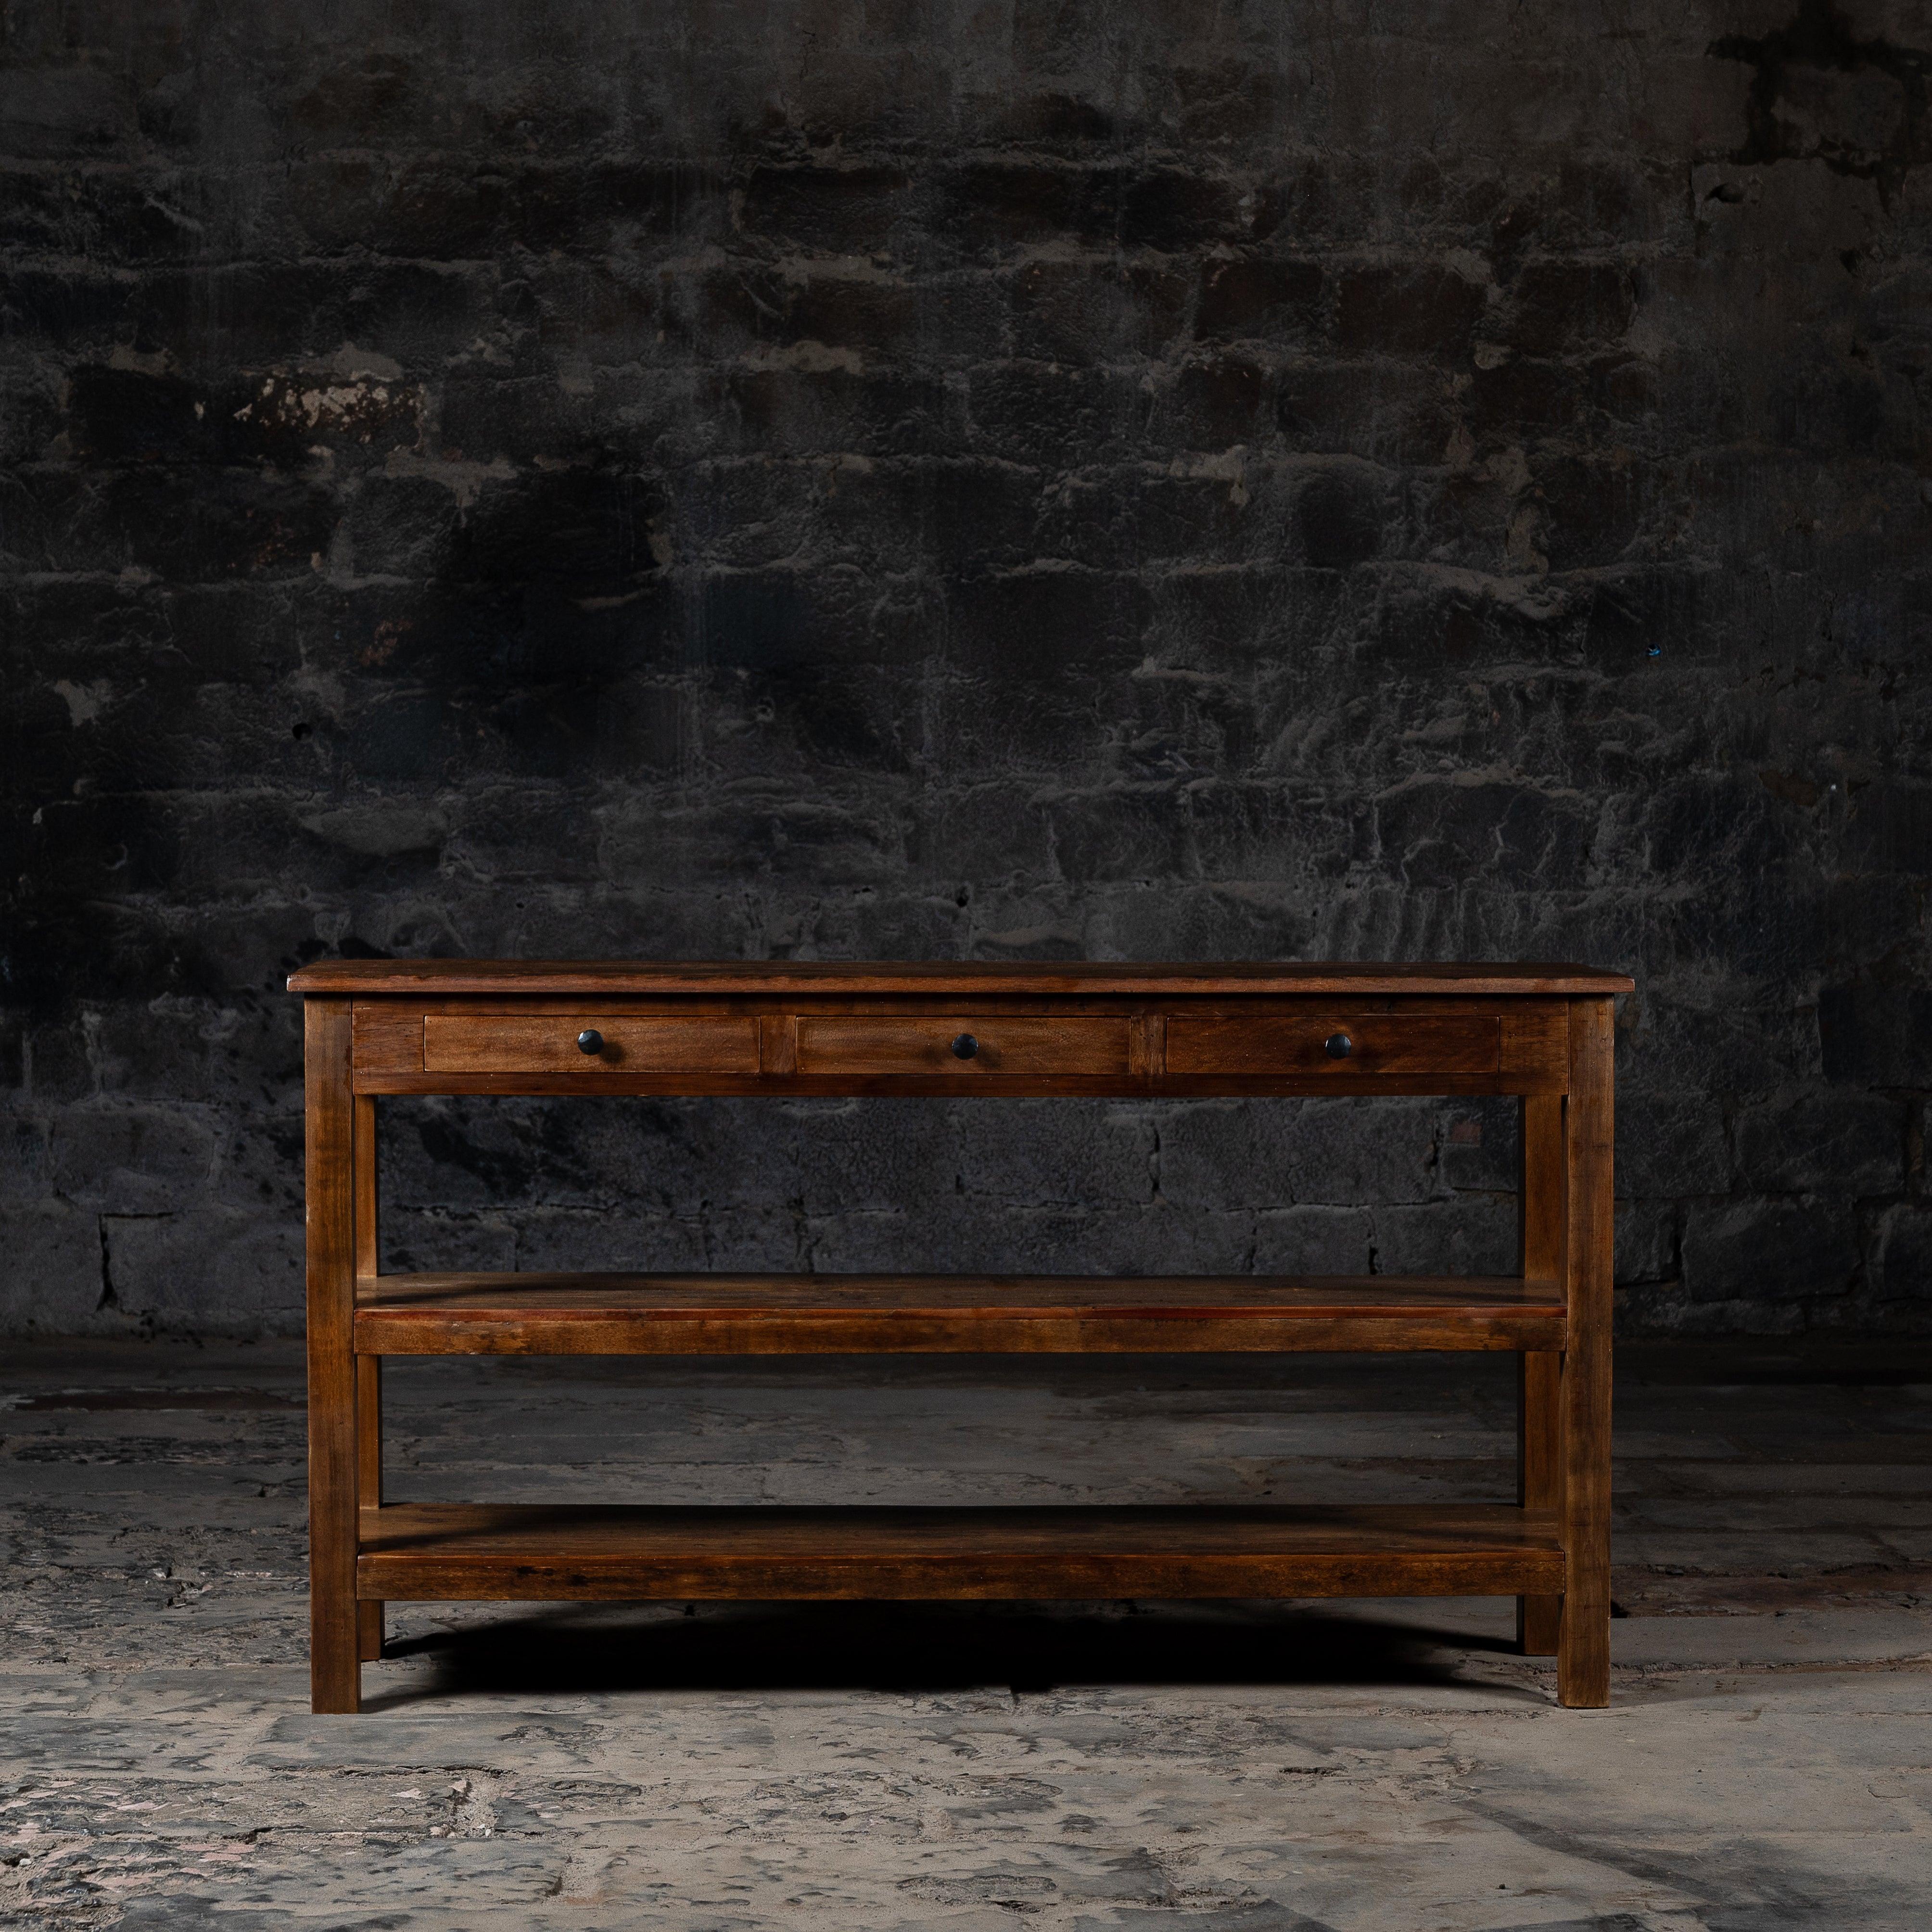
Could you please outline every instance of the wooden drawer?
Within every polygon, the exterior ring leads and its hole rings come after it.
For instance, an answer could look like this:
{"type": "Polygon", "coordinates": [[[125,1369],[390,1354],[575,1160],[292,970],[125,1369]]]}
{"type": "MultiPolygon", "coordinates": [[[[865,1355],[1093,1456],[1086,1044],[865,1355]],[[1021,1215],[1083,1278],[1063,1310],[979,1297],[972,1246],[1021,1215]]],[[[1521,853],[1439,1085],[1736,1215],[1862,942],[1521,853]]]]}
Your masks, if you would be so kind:
{"type": "Polygon", "coordinates": [[[1340,1083],[1388,1076],[1478,1076],[1496,1073],[1501,1066],[1501,1021],[1492,1016],[1287,1016],[1256,1015],[1242,1016],[1175,1016],[1168,1022],[1166,1064],[1170,1075],[1267,1076],[1286,1072],[1331,1076],[1340,1083]],[[1346,1055],[1330,1054],[1328,1042],[1340,1036],[1349,1042],[1346,1055]]]}
{"type": "Polygon", "coordinates": [[[703,1018],[613,1017],[588,1013],[550,1016],[430,1015],[422,1021],[422,1066],[425,1073],[590,1076],[619,1071],[631,1073],[757,1075],[760,1067],[758,1022],[748,1016],[703,1018]],[[602,1051],[588,1054],[578,1046],[579,1035],[588,1029],[602,1034],[602,1051]]]}
{"type": "Polygon", "coordinates": [[[800,1076],[926,1076],[957,1078],[992,1076],[1096,1077],[1124,1075],[1129,1069],[1130,1022],[1124,1017],[867,1018],[806,1017],[797,1022],[796,1066],[800,1076]],[[955,1049],[962,1039],[974,1042],[970,1054],[962,1058],[955,1049]]]}

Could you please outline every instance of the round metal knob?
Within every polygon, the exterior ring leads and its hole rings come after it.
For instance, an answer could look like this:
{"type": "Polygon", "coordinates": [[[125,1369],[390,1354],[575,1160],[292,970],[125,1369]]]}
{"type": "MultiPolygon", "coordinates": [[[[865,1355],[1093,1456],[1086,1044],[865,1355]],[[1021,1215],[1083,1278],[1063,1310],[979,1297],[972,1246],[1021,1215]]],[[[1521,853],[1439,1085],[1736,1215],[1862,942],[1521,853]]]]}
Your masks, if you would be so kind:
{"type": "Polygon", "coordinates": [[[963,1060],[974,1058],[978,1051],[978,1042],[975,1036],[969,1034],[962,1034],[952,1040],[951,1050],[956,1057],[963,1060]]]}
{"type": "Polygon", "coordinates": [[[1335,1059],[1347,1058],[1352,1052],[1352,1040],[1346,1033],[1338,1033],[1329,1036],[1324,1043],[1327,1055],[1335,1059]]]}
{"type": "Polygon", "coordinates": [[[580,1032],[576,1042],[580,1050],[586,1054],[595,1055],[602,1053],[604,1043],[603,1036],[597,1029],[592,1028],[580,1032]]]}

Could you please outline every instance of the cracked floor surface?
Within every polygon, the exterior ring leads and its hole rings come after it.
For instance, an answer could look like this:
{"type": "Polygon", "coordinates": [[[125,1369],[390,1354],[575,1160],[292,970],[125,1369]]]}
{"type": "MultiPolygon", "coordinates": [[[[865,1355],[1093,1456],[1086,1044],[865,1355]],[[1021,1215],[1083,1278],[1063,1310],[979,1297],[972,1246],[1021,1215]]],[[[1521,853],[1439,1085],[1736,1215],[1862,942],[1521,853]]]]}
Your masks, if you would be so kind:
{"type": "MultiPolygon", "coordinates": [[[[301,1358],[291,1344],[14,1345],[0,1396],[0,1925],[145,1928],[1239,1928],[1240,1932],[1914,1928],[1932,1921],[1932,1354],[1913,1344],[1628,1347],[1619,1355],[1616,1673],[1609,1711],[1559,1711],[1550,1666],[1510,1653],[1508,1604],[1477,1600],[980,1606],[398,1605],[357,1718],[307,1712],[301,1358]]],[[[1491,1499],[1513,1494],[1511,1362],[1505,1358],[1285,1360],[392,1364],[388,1481],[396,1499],[995,1502],[1491,1499]]]]}

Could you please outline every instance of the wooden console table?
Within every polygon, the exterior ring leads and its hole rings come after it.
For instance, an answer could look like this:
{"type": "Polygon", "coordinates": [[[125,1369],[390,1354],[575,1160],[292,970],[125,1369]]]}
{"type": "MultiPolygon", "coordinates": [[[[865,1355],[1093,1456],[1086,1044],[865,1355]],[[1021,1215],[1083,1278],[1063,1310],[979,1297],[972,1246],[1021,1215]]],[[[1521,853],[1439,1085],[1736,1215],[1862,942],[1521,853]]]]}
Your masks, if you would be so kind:
{"type": "Polygon", "coordinates": [[[361,1661],[381,1655],[385,1600],[1227,1598],[1434,1594],[1515,1595],[1523,1650],[1557,1657],[1560,1702],[1595,1707],[1608,1702],[1612,1002],[1629,979],[1572,966],[664,964],[356,961],[313,964],[288,982],[304,998],[313,1706],[319,1713],[357,1710],[361,1661]],[[1508,1277],[1054,1277],[378,1273],[375,1097],[408,1094],[1173,1096],[1520,1095],[1521,1266],[1508,1277]],[[382,1504],[380,1369],[387,1354],[730,1354],[1472,1349],[1516,1352],[1521,1398],[1518,1504],[1376,1508],[1244,1506],[967,1508],[429,1506],[382,1504]]]}

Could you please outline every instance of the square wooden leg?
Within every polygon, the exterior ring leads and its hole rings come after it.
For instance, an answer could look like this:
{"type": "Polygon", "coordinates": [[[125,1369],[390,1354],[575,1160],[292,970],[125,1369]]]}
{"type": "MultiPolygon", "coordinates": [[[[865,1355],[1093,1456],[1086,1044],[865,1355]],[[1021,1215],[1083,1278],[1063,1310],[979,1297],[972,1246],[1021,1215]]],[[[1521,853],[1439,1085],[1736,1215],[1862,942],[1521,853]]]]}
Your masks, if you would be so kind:
{"type": "MultiPolygon", "coordinates": [[[[358,1412],[358,1486],[362,1507],[380,1506],[382,1498],[381,1357],[363,1355],[356,1358],[358,1412]]],[[[379,1660],[382,1655],[385,1638],[385,1605],[380,1601],[364,1600],[358,1602],[358,1656],[362,1661],[379,1660]]]]}
{"type": "Polygon", "coordinates": [[[1570,1708],[1595,1708],[1608,1704],[1610,1674],[1612,1311],[1613,1264],[1612,1001],[1600,998],[1573,1000],[1570,1009],[1570,1092],[1565,1109],[1566,1198],[1564,1262],[1569,1304],[1570,1345],[1564,1358],[1562,1385],[1563,1490],[1559,1515],[1566,1560],[1566,1582],[1558,1644],[1559,1702],[1570,1708]]]}
{"type": "MultiPolygon", "coordinates": [[[[1526,1096],[1520,1103],[1519,1189],[1520,1265],[1526,1280],[1562,1280],[1565,1176],[1563,1096],[1526,1096]]],[[[1540,1351],[1518,1358],[1519,1505],[1527,1509],[1556,1511],[1562,1498],[1561,1354],[1540,1351]]],[[[1552,1656],[1558,1649],[1562,1598],[1551,1594],[1516,1598],[1516,1634],[1520,1648],[1527,1655],[1552,1656]]]]}
{"type": "MultiPolygon", "coordinates": [[[[1554,1511],[1560,1508],[1562,1468],[1561,1391],[1562,1355],[1556,1352],[1535,1352],[1519,1356],[1519,1502],[1524,1508],[1554,1511]]],[[[1562,1598],[1561,1594],[1520,1595],[1516,1599],[1516,1634],[1520,1648],[1526,1656],[1550,1656],[1557,1654],[1562,1598]]]]}
{"type": "Polygon", "coordinates": [[[305,1002],[307,1295],[312,1708],[317,1712],[352,1712],[359,1708],[358,1632],[354,1586],[357,1532],[357,1410],[352,1338],[354,1279],[353,1103],[351,1091],[351,1004],[347,999],[312,998],[305,1002]]]}

